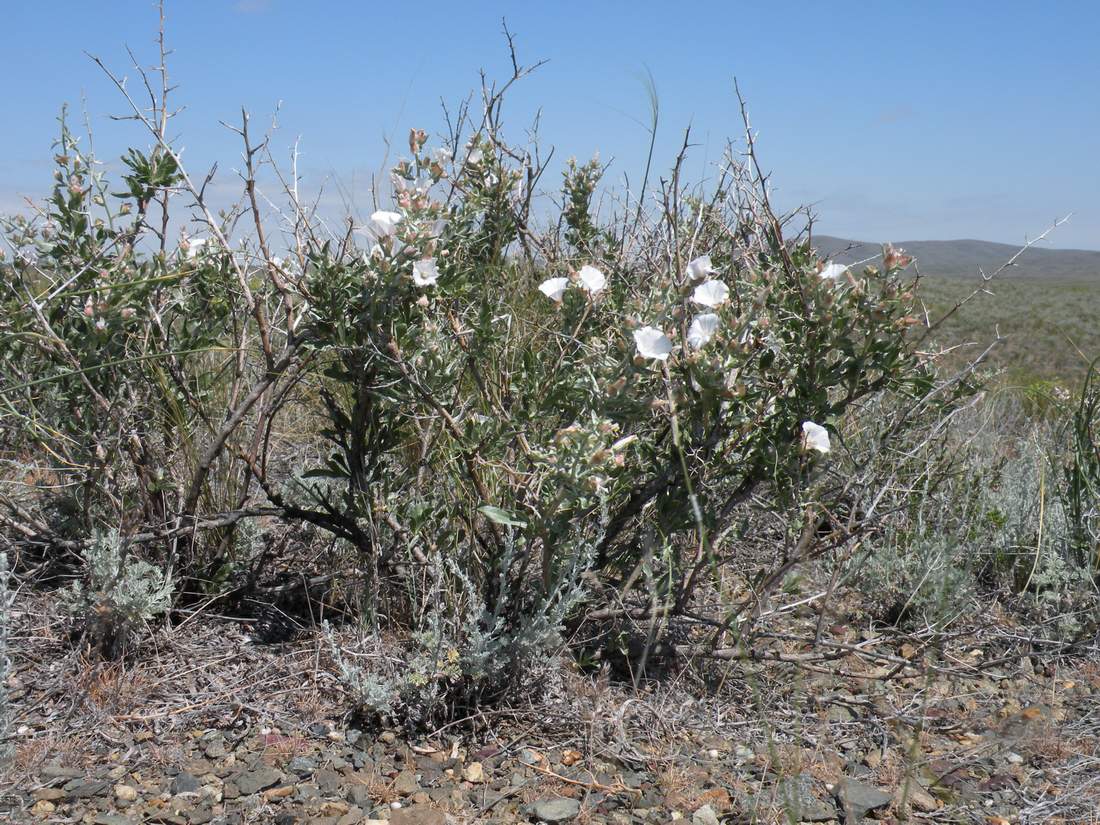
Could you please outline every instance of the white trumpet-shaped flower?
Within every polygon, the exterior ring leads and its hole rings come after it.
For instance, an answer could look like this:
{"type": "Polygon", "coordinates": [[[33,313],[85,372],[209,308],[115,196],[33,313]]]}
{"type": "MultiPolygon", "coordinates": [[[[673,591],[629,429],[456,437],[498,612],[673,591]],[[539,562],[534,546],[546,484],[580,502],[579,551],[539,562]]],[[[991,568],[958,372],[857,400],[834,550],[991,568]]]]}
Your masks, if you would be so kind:
{"type": "Polygon", "coordinates": [[[377,240],[395,235],[397,230],[398,225],[402,220],[402,215],[398,212],[379,210],[372,213],[366,231],[377,240]]]}
{"type": "Polygon", "coordinates": [[[696,316],[689,327],[687,334],[687,340],[689,345],[696,349],[702,348],[712,339],[719,325],[719,316],[710,312],[696,316]]]}
{"type": "Polygon", "coordinates": [[[830,263],[823,268],[819,275],[822,280],[837,281],[844,276],[847,271],[848,267],[835,263],[830,263]]]}
{"type": "Polygon", "coordinates": [[[435,258],[427,258],[414,262],[412,271],[414,284],[422,287],[435,285],[440,274],[437,267],[435,258]]]}
{"type": "Polygon", "coordinates": [[[581,285],[593,298],[605,288],[607,281],[606,277],[602,271],[590,265],[585,265],[578,271],[578,277],[581,285]]]}
{"type": "Polygon", "coordinates": [[[556,302],[561,302],[564,292],[568,285],[569,281],[567,277],[556,277],[545,280],[541,283],[538,288],[545,296],[556,302]]]}
{"type": "Polygon", "coordinates": [[[201,255],[207,243],[207,239],[203,238],[190,238],[185,240],[186,248],[186,255],[188,259],[193,259],[201,255]]]}
{"type": "Polygon", "coordinates": [[[693,302],[709,308],[717,308],[726,302],[729,297],[729,288],[724,282],[717,280],[707,280],[695,288],[691,298],[693,302]]]}
{"type": "Polygon", "coordinates": [[[802,446],[804,450],[815,450],[823,454],[830,452],[831,448],[830,440],[828,431],[822,426],[810,421],[806,421],[802,423],[802,446]]]}
{"type": "Polygon", "coordinates": [[[671,353],[673,348],[671,340],[659,329],[651,326],[646,326],[633,332],[638,354],[645,358],[665,361],[671,353]]]}
{"type": "Polygon", "coordinates": [[[704,255],[696,258],[689,262],[686,268],[686,276],[692,280],[700,280],[708,276],[717,272],[713,267],[711,259],[709,255],[704,255]]]}

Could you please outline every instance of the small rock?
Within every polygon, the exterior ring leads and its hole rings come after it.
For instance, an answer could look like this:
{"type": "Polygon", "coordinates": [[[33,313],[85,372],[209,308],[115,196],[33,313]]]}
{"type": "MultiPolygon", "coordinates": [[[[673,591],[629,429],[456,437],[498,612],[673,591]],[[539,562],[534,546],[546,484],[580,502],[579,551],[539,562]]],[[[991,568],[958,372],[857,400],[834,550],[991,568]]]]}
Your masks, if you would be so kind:
{"type": "Polygon", "coordinates": [[[283,799],[293,794],[296,789],[292,784],[268,789],[263,794],[265,801],[269,801],[283,799]]]}
{"type": "Polygon", "coordinates": [[[402,796],[409,796],[421,790],[415,774],[409,771],[401,771],[395,779],[393,788],[394,792],[402,796]]]}
{"type": "Polygon", "coordinates": [[[40,774],[44,778],[58,779],[62,778],[67,779],[79,778],[83,776],[83,771],[76,769],[55,765],[47,765],[41,769],[40,774]]]}
{"type": "Polygon", "coordinates": [[[363,810],[357,807],[351,807],[344,815],[339,818],[336,825],[361,825],[364,819],[363,810]]]}
{"type": "Polygon", "coordinates": [[[67,797],[65,791],[59,788],[41,788],[34,791],[32,795],[36,800],[53,802],[67,797]]]}
{"type": "Polygon", "coordinates": [[[888,805],[893,799],[892,795],[870,785],[852,779],[846,778],[836,785],[835,793],[844,811],[847,823],[857,824],[871,811],[888,805]]]}
{"type": "Polygon", "coordinates": [[[190,825],[203,825],[210,822],[214,817],[213,810],[208,806],[203,805],[192,809],[187,814],[187,818],[190,825]]]}
{"type": "Polygon", "coordinates": [[[186,772],[181,772],[174,777],[170,785],[170,789],[171,794],[176,795],[187,793],[198,793],[201,784],[198,778],[191,774],[186,772]]]}
{"type": "Polygon", "coordinates": [[[116,799],[122,802],[134,802],[138,797],[138,792],[134,787],[123,784],[117,784],[114,788],[114,794],[116,799]]]}
{"type": "Polygon", "coordinates": [[[525,748],[520,751],[519,758],[520,762],[526,765],[534,765],[539,764],[540,760],[539,754],[529,748],[525,748]]]}
{"type": "Polygon", "coordinates": [[[296,756],[290,760],[287,766],[287,770],[301,777],[306,777],[312,775],[317,768],[316,760],[302,756],[296,756]]]}
{"type": "Polygon", "coordinates": [[[289,812],[280,812],[274,819],[275,825],[294,825],[297,821],[297,817],[293,814],[289,812]]]}
{"type": "Polygon", "coordinates": [[[333,770],[328,768],[324,768],[316,772],[313,778],[321,793],[327,795],[337,794],[345,781],[345,777],[333,770]]]}
{"type": "Polygon", "coordinates": [[[1023,756],[1015,752],[1011,751],[1006,754],[1006,761],[1012,764],[1021,764],[1025,761],[1023,756]]]}
{"type": "Polygon", "coordinates": [[[580,812],[580,804],[577,800],[559,797],[547,800],[542,800],[532,803],[528,809],[532,815],[546,823],[555,823],[566,822],[576,817],[580,812]]]}
{"type": "Polygon", "coordinates": [[[323,804],[320,809],[321,814],[325,816],[332,816],[339,817],[349,813],[349,805],[341,801],[328,801],[323,804]]]}
{"type": "Polygon", "coordinates": [[[129,817],[116,814],[98,814],[92,821],[93,825],[135,825],[135,821],[129,817]]]}
{"type": "Polygon", "coordinates": [[[57,806],[51,801],[44,799],[40,799],[32,806],[31,811],[35,816],[45,817],[53,813],[57,806]]]}
{"type": "Polygon", "coordinates": [[[721,825],[715,812],[709,804],[702,806],[696,810],[692,816],[692,825],[721,825]]]}
{"type": "Polygon", "coordinates": [[[939,809],[940,803],[929,793],[915,782],[910,782],[908,788],[907,794],[904,782],[896,795],[896,799],[899,805],[904,801],[915,811],[926,813],[934,812],[939,809]]]}
{"type": "Polygon", "coordinates": [[[361,808],[368,808],[372,806],[373,800],[371,795],[367,786],[363,784],[352,784],[349,788],[346,797],[347,801],[361,808]]]}
{"type": "Polygon", "coordinates": [[[264,766],[241,774],[236,780],[236,784],[241,794],[250,795],[266,788],[273,786],[281,780],[282,776],[281,772],[273,768],[264,766]]]}
{"type": "Polygon", "coordinates": [[[385,731],[380,734],[379,739],[382,743],[389,744],[393,744],[396,740],[396,735],[391,731],[385,731]]]}
{"type": "Polygon", "coordinates": [[[440,810],[421,805],[414,805],[409,807],[393,811],[389,821],[390,825],[446,825],[447,821],[446,815],[440,810]]]}
{"type": "Polygon", "coordinates": [[[362,731],[358,729],[352,728],[345,733],[345,739],[348,745],[354,746],[358,742],[362,735],[362,731]]]}
{"type": "Polygon", "coordinates": [[[108,782],[100,780],[93,780],[73,779],[63,787],[69,799],[81,799],[88,798],[100,795],[106,791],[108,787],[108,782]]]}
{"type": "Polygon", "coordinates": [[[297,801],[307,803],[320,799],[320,790],[315,784],[302,784],[297,787],[297,793],[296,797],[297,801]]]}
{"type": "Polygon", "coordinates": [[[485,781],[485,776],[482,763],[474,761],[467,765],[463,771],[463,778],[467,781],[473,783],[481,783],[485,781]]]}

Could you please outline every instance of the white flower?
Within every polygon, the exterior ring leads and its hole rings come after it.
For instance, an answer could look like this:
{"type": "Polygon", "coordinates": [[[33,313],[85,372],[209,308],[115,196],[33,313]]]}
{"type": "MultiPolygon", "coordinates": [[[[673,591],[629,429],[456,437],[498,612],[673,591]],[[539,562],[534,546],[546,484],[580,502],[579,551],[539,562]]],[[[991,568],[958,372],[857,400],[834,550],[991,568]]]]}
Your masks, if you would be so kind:
{"type": "Polygon", "coordinates": [[[606,285],[606,276],[598,269],[590,265],[585,265],[580,270],[578,275],[582,288],[594,297],[602,291],[606,285]]]}
{"type": "Polygon", "coordinates": [[[557,277],[548,279],[542,282],[538,288],[545,296],[556,302],[562,301],[563,294],[569,282],[567,277],[557,277]]]}
{"type": "Polygon", "coordinates": [[[724,282],[717,280],[708,280],[696,287],[692,295],[691,301],[710,308],[716,308],[726,302],[729,297],[729,288],[724,282]]]}
{"type": "Polygon", "coordinates": [[[672,352],[672,341],[660,330],[651,326],[646,326],[633,332],[638,354],[642,357],[665,361],[672,352]]]}
{"type": "Polygon", "coordinates": [[[467,163],[470,165],[477,165],[482,161],[484,156],[483,152],[480,148],[476,148],[469,152],[467,159],[467,163]]]}
{"type": "Polygon", "coordinates": [[[377,240],[395,235],[398,225],[402,219],[402,215],[397,212],[381,210],[373,212],[368,225],[366,228],[367,233],[377,240]]]}
{"type": "Polygon", "coordinates": [[[436,284],[440,273],[438,271],[435,258],[428,258],[416,261],[413,265],[413,281],[418,286],[431,286],[436,284]]]}
{"type": "Polygon", "coordinates": [[[802,437],[802,446],[804,450],[812,449],[824,454],[830,452],[831,447],[828,431],[823,427],[811,421],[805,421],[802,425],[803,436],[802,437]]]}
{"type": "Polygon", "coordinates": [[[207,242],[207,239],[201,238],[191,238],[184,241],[186,253],[188,259],[193,259],[197,257],[202,253],[207,242]]]}
{"type": "Polygon", "coordinates": [[[847,267],[836,263],[830,263],[822,269],[818,276],[823,280],[837,281],[844,276],[847,271],[847,267]]]}
{"type": "Polygon", "coordinates": [[[690,346],[697,349],[702,347],[712,339],[719,325],[719,318],[716,314],[709,313],[695,316],[687,332],[687,340],[690,346]]]}
{"type": "Polygon", "coordinates": [[[686,276],[692,280],[700,280],[708,276],[717,272],[712,265],[711,259],[709,255],[705,255],[696,258],[689,262],[686,268],[686,276]]]}

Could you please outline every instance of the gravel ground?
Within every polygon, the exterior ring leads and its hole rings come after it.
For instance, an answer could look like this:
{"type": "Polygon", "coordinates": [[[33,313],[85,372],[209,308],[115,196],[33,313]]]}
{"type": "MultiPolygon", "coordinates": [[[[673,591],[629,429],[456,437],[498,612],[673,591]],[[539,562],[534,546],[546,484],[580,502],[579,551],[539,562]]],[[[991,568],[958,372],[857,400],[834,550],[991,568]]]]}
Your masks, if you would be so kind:
{"type": "Polygon", "coordinates": [[[544,697],[415,735],[352,723],[320,638],[307,636],[287,646],[252,645],[244,628],[208,616],[158,635],[126,666],[84,662],[72,648],[46,602],[20,599],[13,641],[15,672],[7,687],[14,704],[16,760],[0,788],[8,822],[124,823],[320,823],[338,825],[386,820],[397,825],[488,822],[654,823],[923,821],[984,823],[1100,822],[1100,668],[1095,657],[1040,661],[1028,656],[1005,657],[992,664],[984,649],[963,638],[933,656],[913,639],[851,637],[848,653],[823,668],[776,662],[730,665],[725,682],[707,687],[684,675],[634,688],[565,668],[544,697]]]}

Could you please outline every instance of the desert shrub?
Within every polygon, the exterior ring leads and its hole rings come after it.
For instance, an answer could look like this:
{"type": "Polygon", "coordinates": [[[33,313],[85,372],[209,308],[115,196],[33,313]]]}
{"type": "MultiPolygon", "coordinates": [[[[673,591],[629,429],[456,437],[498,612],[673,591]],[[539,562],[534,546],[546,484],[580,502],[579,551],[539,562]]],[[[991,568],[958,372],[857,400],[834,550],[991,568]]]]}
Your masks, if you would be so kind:
{"type": "Polygon", "coordinates": [[[14,751],[14,744],[8,740],[11,735],[11,708],[8,697],[8,681],[12,674],[12,664],[9,654],[8,641],[14,601],[14,594],[10,583],[11,577],[7,553],[0,551],[0,768],[7,768],[14,751]]]}
{"type": "Polygon", "coordinates": [[[1097,384],[1097,362],[1092,362],[1071,417],[1067,421],[1068,449],[1062,465],[1064,469],[1064,483],[1062,487],[1062,502],[1067,515],[1073,559],[1078,566],[1088,569],[1094,576],[1100,573],[1100,388],[1097,384]]]}
{"type": "MultiPolygon", "coordinates": [[[[1042,637],[1069,642],[1094,628],[1098,604],[1093,572],[1078,552],[1076,521],[1070,508],[1075,451],[1065,438],[1067,417],[1046,408],[1039,415],[1026,397],[1003,392],[967,410],[940,431],[938,449],[927,439],[919,452],[909,440],[899,452],[918,458],[918,464],[941,458],[916,476],[899,471],[895,491],[883,497],[892,513],[883,520],[881,531],[853,561],[851,576],[876,618],[908,627],[942,627],[955,620],[976,621],[986,616],[991,601],[998,600],[1015,609],[1019,621],[1030,623],[1042,637]]],[[[1054,410],[1065,410],[1065,399],[1053,398],[1054,410]]]]}
{"type": "Polygon", "coordinates": [[[76,620],[78,634],[93,648],[109,658],[116,658],[124,652],[135,630],[166,612],[171,607],[173,596],[173,581],[170,573],[132,555],[117,531],[97,534],[84,551],[84,581],[74,581],[62,594],[60,602],[63,609],[76,620]]]}
{"type": "Polygon", "coordinates": [[[595,608],[682,618],[702,587],[717,600],[707,646],[722,647],[795,568],[828,552],[844,553],[870,522],[858,501],[883,477],[863,477],[864,492],[854,491],[834,457],[850,453],[845,423],[871,407],[892,411],[869,443],[890,445],[942,418],[969,390],[962,382],[937,382],[935,366],[906,331],[920,322],[908,257],[887,246],[880,264],[855,271],[818,259],[807,230],[785,236],[792,217],[774,213],[749,131],[747,160],[731,148],[708,190],[682,182],[683,154],[656,191],[635,204],[601,191],[599,162],[566,167],[560,206],[534,189],[544,172],[537,145],[509,145],[501,124],[502,94],[486,88],[482,121],[458,120],[433,149],[425,131],[411,130],[408,156],[393,169],[390,206],[337,236],[298,200],[296,178],[283,176],[243,115],[244,185],[240,206],[216,218],[166,136],[167,104],[132,111],[154,145],[126,154],[122,189],[114,194],[64,129],[55,192],[39,219],[9,224],[13,262],[4,268],[5,342],[0,353],[10,461],[22,471],[45,455],[78,505],[75,532],[61,537],[45,519],[7,499],[6,524],[23,545],[81,550],[106,560],[107,579],[93,577],[94,600],[125,624],[159,610],[172,576],[189,583],[182,591],[226,580],[235,553],[257,552],[237,526],[252,518],[314,525],[338,539],[365,585],[369,630],[401,635],[416,666],[396,684],[381,670],[356,690],[373,709],[421,719],[501,695],[560,645],[562,627],[595,608]],[[748,603],[732,604],[719,571],[745,535],[745,508],[773,511],[772,540],[756,548],[748,603]],[[257,190],[261,170],[285,196],[283,245],[275,249],[257,190]],[[169,205],[181,199],[195,217],[177,246],[167,239],[169,205]],[[155,569],[111,551],[141,545],[155,569]],[[126,536],[82,540],[110,524],[127,524],[126,536]],[[253,237],[231,247],[226,236],[250,219],[253,237]],[[43,363],[33,381],[10,380],[37,358],[43,363]]]}

